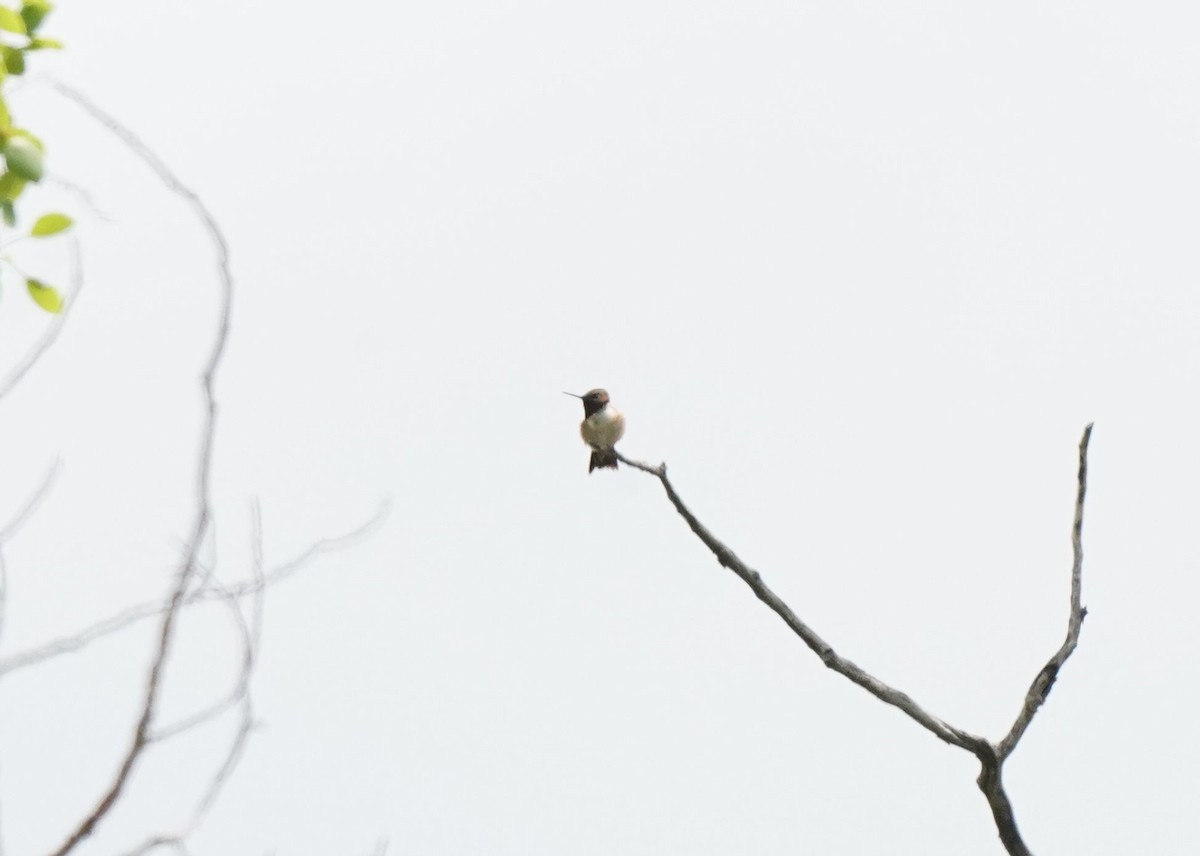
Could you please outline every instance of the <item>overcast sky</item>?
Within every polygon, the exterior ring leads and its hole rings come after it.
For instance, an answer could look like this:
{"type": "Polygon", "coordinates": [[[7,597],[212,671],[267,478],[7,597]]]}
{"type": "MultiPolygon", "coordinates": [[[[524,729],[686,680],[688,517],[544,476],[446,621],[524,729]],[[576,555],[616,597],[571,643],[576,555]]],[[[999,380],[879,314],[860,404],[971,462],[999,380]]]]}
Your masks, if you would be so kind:
{"type": "MultiPolygon", "coordinates": [[[[231,239],[236,289],[231,341],[217,384],[216,535],[203,554],[227,582],[249,574],[251,500],[261,499],[268,566],[366,521],[389,499],[390,514],[365,542],[321,559],[270,592],[254,700],[261,725],[215,811],[192,840],[195,854],[367,854],[385,837],[391,854],[883,854],[943,856],[1002,854],[973,761],[826,668],[691,535],[651,477],[626,469],[588,474],[574,393],[603,385],[627,418],[624,454],[668,466],[684,501],[836,649],[957,726],[998,739],[1066,630],[1077,441],[1094,419],[1083,594],[1090,613],[1077,651],[1004,773],[1023,835],[1037,854],[1200,853],[1198,426],[1200,377],[1200,11],[1191,3],[608,2],[306,3],[63,0],[45,28],[69,47],[32,65],[79,88],[135,130],[207,201],[231,239]]],[[[125,149],[36,77],[12,99],[15,117],[48,141],[50,171],[88,191],[95,206],[51,185],[26,210],[67,209],[79,219],[86,283],[57,345],[0,408],[0,520],[7,520],[60,458],[54,492],[5,550],[10,588],[0,659],[165,592],[190,521],[199,375],[214,329],[218,293],[212,250],[194,219],[125,149]]],[[[149,625],[0,683],[0,828],[7,856],[47,853],[98,799],[128,742],[153,644],[149,625]]],[[[227,719],[146,756],[124,801],[81,854],[115,854],[187,817],[234,723],[227,719]]],[[[220,696],[237,670],[236,636],[225,614],[213,607],[186,614],[162,712],[173,720],[220,696]]],[[[46,323],[14,279],[0,271],[0,369],[7,370],[46,323]]],[[[64,279],[64,252],[46,249],[28,263],[64,279]]]]}

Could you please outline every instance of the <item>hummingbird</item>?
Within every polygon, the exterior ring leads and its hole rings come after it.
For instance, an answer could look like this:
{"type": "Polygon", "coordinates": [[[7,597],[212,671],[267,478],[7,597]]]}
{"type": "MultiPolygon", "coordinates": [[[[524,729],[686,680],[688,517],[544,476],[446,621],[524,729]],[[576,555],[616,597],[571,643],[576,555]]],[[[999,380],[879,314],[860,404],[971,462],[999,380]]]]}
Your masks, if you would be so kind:
{"type": "Polygon", "coordinates": [[[611,405],[608,393],[603,389],[593,389],[582,395],[567,392],[563,393],[583,400],[585,417],[580,426],[580,433],[584,442],[592,448],[589,466],[589,475],[594,469],[609,467],[615,469],[619,466],[613,451],[614,444],[623,436],[625,424],[623,415],[611,405]]]}

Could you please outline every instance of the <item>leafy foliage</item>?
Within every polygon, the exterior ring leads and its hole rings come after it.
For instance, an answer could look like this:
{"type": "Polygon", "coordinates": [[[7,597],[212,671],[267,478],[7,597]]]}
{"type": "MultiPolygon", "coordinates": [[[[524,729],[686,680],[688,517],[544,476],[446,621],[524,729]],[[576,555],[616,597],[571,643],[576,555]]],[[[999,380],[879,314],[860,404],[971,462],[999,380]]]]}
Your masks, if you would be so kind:
{"type": "MultiPolygon", "coordinates": [[[[3,160],[3,170],[0,174],[0,217],[6,227],[15,228],[18,220],[17,202],[29,183],[37,183],[43,178],[45,148],[41,140],[28,130],[15,125],[8,106],[6,91],[11,78],[23,74],[26,69],[26,54],[41,50],[62,48],[61,42],[37,34],[43,22],[54,6],[49,0],[24,0],[18,8],[0,4],[0,156],[3,160]]],[[[26,277],[27,291],[38,306],[51,313],[62,312],[63,300],[56,288],[37,279],[26,277]]],[[[72,225],[72,220],[64,214],[52,213],[39,216],[28,237],[44,237],[61,233],[72,225]]]]}

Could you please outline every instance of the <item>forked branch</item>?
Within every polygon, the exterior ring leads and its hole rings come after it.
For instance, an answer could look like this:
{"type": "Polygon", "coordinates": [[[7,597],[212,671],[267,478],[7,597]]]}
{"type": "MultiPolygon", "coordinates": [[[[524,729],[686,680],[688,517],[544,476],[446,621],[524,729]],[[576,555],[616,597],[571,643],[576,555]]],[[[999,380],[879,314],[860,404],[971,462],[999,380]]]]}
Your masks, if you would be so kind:
{"type": "Polygon", "coordinates": [[[1003,786],[1001,774],[1004,762],[1015,748],[1039,708],[1045,701],[1059,671],[1076,647],[1085,612],[1081,600],[1082,551],[1082,522],[1087,473],[1087,454],[1092,428],[1090,423],[1084,431],[1079,448],[1079,467],[1073,535],[1074,560],[1072,572],[1071,605],[1067,639],[1034,680],[1027,694],[1021,711],[1009,732],[998,744],[947,723],[918,704],[907,694],[885,683],[839,654],[788,607],[786,603],[767,586],[758,572],[747,565],[728,547],[711,533],[685,505],[668,478],[666,465],[653,466],[615,453],[620,462],[658,478],[671,503],[693,532],[714,555],[719,563],[732,571],[832,670],[842,675],[887,704],[896,707],[944,742],[972,753],[981,762],[981,772],[977,782],[989,804],[1002,842],[1011,856],[1031,856],[1019,833],[1011,805],[1003,786]]]}

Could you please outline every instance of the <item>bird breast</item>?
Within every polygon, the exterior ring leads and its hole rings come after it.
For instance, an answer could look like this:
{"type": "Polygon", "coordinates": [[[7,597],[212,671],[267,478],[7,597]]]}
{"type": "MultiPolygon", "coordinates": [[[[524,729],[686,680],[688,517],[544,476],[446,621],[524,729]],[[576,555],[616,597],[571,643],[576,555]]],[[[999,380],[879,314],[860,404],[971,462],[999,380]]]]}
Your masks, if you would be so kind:
{"type": "Polygon", "coordinates": [[[581,423],[581,435],[585,443],[596,448],[607,449],[612,448],[624,433],[624,420],[621,414],[610,405],[588,417],[581,423]]]}

